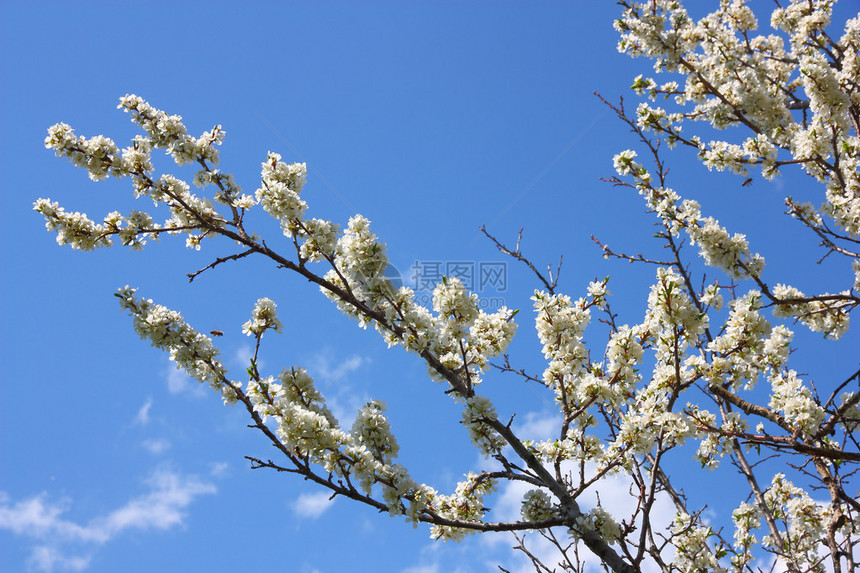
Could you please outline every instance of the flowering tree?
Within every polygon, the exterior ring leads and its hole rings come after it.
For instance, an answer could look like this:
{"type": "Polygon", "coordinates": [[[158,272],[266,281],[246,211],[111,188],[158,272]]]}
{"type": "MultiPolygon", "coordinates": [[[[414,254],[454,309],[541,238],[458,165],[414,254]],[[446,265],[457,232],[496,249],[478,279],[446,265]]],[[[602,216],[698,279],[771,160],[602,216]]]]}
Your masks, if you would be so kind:
{"type": "Polygon", "coordinates": [[[661,261],[604,249],[605,255],[657,267],[645,314],[635,325],[619,324],[609,305],[608,279],[592,282],[578,300],[557,291],[557,277],[540,273],[518,247],[511,249],[485,231],[501,251],[528,264],[544,287],[533,294],[535,326],[548,364],[541,376],[515,367],[505,352],[516,331],[515,310],[485,312],[457,278],[447,278],[434,288],[432,310],[417,304],[412,289],[394,286],[384,273],[388,263],[385,248],[363,216],[354,215],[343,230],[330,220],[307,217],[308,204],[301,198],[307,168],[268,152],[255,193],[245,195],[229,173],[217,169],[224,132],[219,125],[197,138],[188,134],[179,116],[166,114],[133,94],[121,98],[119,105],[143,131],[123,150],[105,136],[81,137],[65,124],[51,126],[45,146],[87,170],[91,179],[130,178],[135,198],[147,198],[170,215],[160,224],[149,211],[111,212],[99,223],[44,198],[34,204],[59,242],[83,251],[120,244],[142,250],[149,239],[182,235],[193,250],[219,237],[236,249],[189,274],[190,279],[226,263],[256,255],[306,279],[362,327],[373,326],[389,346],[399,346],[423,359],[429,374],[462,409],[462,422],[476,447],[488,460],[480,473],[469,472],[451,494],[416,481],[397,460],[399,448],[378,400],[360,408],[350,429],[340,426],[307,371],[295,365],[274,376],[258,367],[264,334],[282,330],[272,299],[260,299],[242,330],[256,342],[245,378],[229,376],[211,339],[185,322],[179,313],[152,302],[127,285],[116,294],[140,335],[167,352],[180,369],[219,392],[225,404],[242,404],[256,429],[281,452],[276,459],[249,458],[252,466],[297,474],[343,496],[416,523],[429,523],[435,539],[458,540],[473,532],[511,531],[538,572],[554,567],[528,548],[523,533],[533,531],[556,546],[559,569],[583,570],[590,555],[612,571],[742,571],[780,567],[790,572],[856,569],[860,505],[851,493],[860,458],[856,429],[860,421],[860,370],[812,387],[787,365],[792,338],[787,319],[835,340],[847,331],[850,313],[860,304],[860,17],[849,20],[839,38],[829,31],[832,0],[796,0],[771,14],[772,35],[756,35],[758,20],[742,0],[723,0],[715,12],[695,21],[677,1],[620,2],[624,14],[616,21],[622,53],[654,59],[656,71],[675,78],[663,84],[639,75],[633,91],[672,106],[672,111],[644,102],[630,115],[623,105],[607,103],[635,134],[646,161],[629,149],[616,154],[613,184],[638,190],[661,228],[656,237],[669,254],[661,261]],[[800,169],[826,189],[820,207],[786,198],[788,213],[812,231],[827,252],[850,262],[854,283],[839,292],[808,295],[766,273],[764,258],[752,251],[744,235],[731,233],[670,187],[662,144],[692,148],[706,166],[747,176],[755,168],[770,180],[786,168],[800,169]],[[556,439],[538,442],[520,434],[480,389],[489,372],[521,377],[553,396],[560,415],[556,439]],[[729,459],[750,486],[733,501],[734,538],[714,529],[682,493],[692,474],[715,468],[729,459]],[[631,486],[629,512],[612,513],[599,503],[587,510],[582,501],[613,476],[623,476],[631,486]],[[519,521],[497,522],[484,504],[505,483],[527,484],[519,521]],[[198,164],[192,186],[171,174],[157,174],[150,155],[160,148],[179,165],[198,164]],[[665,469],[668,453],[688,443],[697,447],[691,472],[672,475],[665,469]],[[279,222],[285,239],[264,241],[251,227],[260,208],[279,222]],[[605,348],[589,347],[583,336],[593,314],[610,326],[605,348]],[[707,139],[681,131],[700,120],[734,139],[707,139]],[[710,281],[691,266],[685,240],[722,279],[710,281]],[[663,500],[675,506],[675,521],[661,523],[654,508],[663,500]],[[773,456],[782,461],[784,472],[761,462],[773,456]],[[755,384],[770,385],[764,399],[755,384]]]}

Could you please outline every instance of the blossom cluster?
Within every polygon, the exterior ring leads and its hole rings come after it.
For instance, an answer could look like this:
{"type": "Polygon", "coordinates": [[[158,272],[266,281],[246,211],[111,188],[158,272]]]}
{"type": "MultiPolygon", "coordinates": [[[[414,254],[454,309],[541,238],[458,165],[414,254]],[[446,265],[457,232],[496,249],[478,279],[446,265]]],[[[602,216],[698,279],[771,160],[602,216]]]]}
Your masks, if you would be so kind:
{"type": "Polygon", "coordinates": [[[158,304],[154,304],[152,300],[135,297],[137,290],[127,286],[120,289],[116,295],[120,300],[121,308],[128,311],[133,317],[133,326],[141,338],[148,339],[154,347],[169,351],[171,360],[191,377],[201,382],[206,382],[221,393],[226,403],[233,403],[236,399],[235,389],[238,384],[227,381],[226,370],[218,359],[218,350],[214,347],[210,338],[195,330],[185,322],[181,314],[158,304]]]}
{"type": "Polygon", "coordinates": [[[556,389],[557,396],[573,394],[573,388],[565,387],[589,365],[587,348],[583,340],[584,331],[590,320],[590,311],[584,298],[573,301],[566,295],[553,295],[540,291],[535,291],[533,298],[536,315],[535,324],[538,336],[543,348],[543,355],[551,361],[543,376],[544,382],[549,386],[556,389]]]}
{"type": "Polygon", "coordinates": [[[622,176],[630,175],[634,177],[636,187],[645,198],[650,209],[654,210],[666,228],[676,237],[683,229],[689,237],[692,244],[700,246],[700,255],[708,265],[722,270],[735,279],[761,276],[765,262],[760,254],[751,254],[746,236],[738,233],[732,235],[712,217],[702,217],[700,205],[694,200],[684,200],[672,189],[652,186],[652,177],[648,170],[635,161],[636,151],[626,150],[615,155],[614,164],[617,173],[622,176]]]}
{"type": "Polygon", "coordinates": [[[262,165],[262,185],[255,193],[256,199],[267,213],[280,221],[285,235],[291,237],[297,230],[307,208],[307,203],[299,197],[306,180],[307,171],[305,163],[289,165],[281,161],[281,157],[278,153],[269,152],[267,159],[262,165]]]}
{"type": "Polygon", "coordinates": [[[722,1],[717,10],[697,21],[676,0],[661,0],[644,2],[622,2],[624,13],[614,24],[620,33],[619,52],[652,59],[657,73],[674,73],[679,81],[659,85],[653,78],[636,77],[632,89],[653,99],[661,94],[677,103],[680,111],[672,112],[643,103],[636,114],[641,128],[660,132],[670,144],[681,142],[697,149],[699,158],[710,168],[726,169],[746,175],[748,166],[758,166],[766,179],[777,175],[782,164],[800,163],[809,175],[826,184],[826,200],[819,209],[850,234],[860,234],[860,201],[856,192],[860,183],[860,148],[852,113],[860,101],[860,87],[856,80],[860,72],[860,17],[849,19],[838,41],[825,34],[835,1],[794,0],[774,10],[769,24],[788,35],[788,46],[780,34],[754,35],[760,24],[745,0],[722,1]],[[724,140],[702,141],[696,136],[685,137],[681,129],[687,120],[706,121],[719,130],[741,124],[753,133],[739,144],[724,140]],[[794,111],[805,110],[801,117],[794,111]]]}
{"type": "Polygon", "coordinates": [[[705,572],[723,573],[728,570],[720,565],[711,541],[715,534],[710,527],[699,527],[691,516],[687,514],[678,514],[675,519],[672,530],[674,535],[673,544],[676,548],[676,554],[673,560],[673,565],[679,570],[686,573],[705,572]]]}
{"type": "Polygon", "coordinates": [[[687,293],[683,283],[683,278],[671,268],[659,267],[657,271],[657,281],[651,288],[648,299],[648,310],[646,318],[646,323],[651,330],[660,331],[679,329],[687,342],[695,341],[698,336],[702,334],[708,325],[709,317],[698,309],[687,293]]]}
{"type": "Polygon", "coordinates": [[[246,394],[254,409],[263,419],[274,418],[278,437],[284,446],[298,455],[309,456],[313,461],[322,462],[328,452],[336,452],[342,446],[350,442],[349,435],[340,429],[336,419],[327,406],[324,399],[315,387],[312,379],[303,368],[285,368],[276,380],[272,377],[260,380],[252,378],[247,385],[246,394]]]}
{"type": "Polygon", "coordinates": [[[541,521],[550,519],[557,516],[557,510],[553,508],[551,496],[544,491],[535,489],[527,491],[523,498],[521,509],[521,514],[524,520],[529,521],[541,521]]]}
{"type": "MultiPolygon", "coordinates": [[[[803,292],[793,286],[778,284],[773,289],[773,294],[778,302],[773,313],[777,317],[793,317],[798,319],[814,331],[824,333],[827,337],[838,339],[847,331],[849,324],[849,316],[842,302],[837,299],[832,299],[828,292],[812,300],[807,300],[803,292]]],[[[842,291],[840,295],[848,295],[850,291],[842,291]]]]}
{"type": "MultiPolygon", "coordinates": [[[[484,498],[495,491],[497,486],[497,481],[485,474],[476,474],[470,471],[463,480],[459,482],[454,493],[450,495],[438,494],[434,496],[432,504],[433,511],[438,512],[441,516],[463,522],[476,521],[481,520],[488,509],[484,506],[484,498]]],[[[431,529],[431,538],[438,539],[460,541],[468,534],[475,531],[462,527],[439,525],[434,525],[431,529]]]]}
{"type": "Polygon", "coordinates": [[[683,210],[685,218],[685,229],[693,244],[700,246],[700,255],[708,265],[725,271],[731,277],[735,279],[760,276],[764,266],[764,259],[759,254],[750,254],[748,242],[744,234],[736,233],[730,237],[727,231],[712,217],[700,218],[698,202],[688,200],[684,201],[683,210]]]}
{"type": "Polygon", "coordinates": [[[210,229],[224,226],[224,220],[210,199],[193,194],[186,182],[167,174],[154,179],[151,157],[154,148],[164,149],[180,165],[197,161],[204,167],[193,180],[199,186],[214,182],[221,190],[216,198],[227,204],[252,205],[248,196],[238,196],[240,192],[231,175],[221,173],[208,167],[218,163],[218,154],[215,145],[222,143],[224,132],[219,125],[197,138],[188,135],[180,116],[171,116],[153,107],[138,96],[128,95],[121,98],[119,108],[131,113],[133,120],[147,132],[148,137],[137,135],[130,146],[121,151],[112,140],[103,136],[88,138],[76,135],[70,126],[61,122],[49,128],[45,146],[74,164],[87,170],[91,179],[99,180],[109,177],[132,177],[135,197],[148,196],[156,203],[166,203],[171,216],[160,226],[155,225],[151,214],[141,211],[133,211],[127,217],[113,211],[104,218],[104,224],[98,224],[79,213],[69,213],[48,199],[38,199],[33,208],[44,215],[49,229],[57,231],[59,244],[69,244],[73,249],[87,250],[112,245],[111,236],[118,236],[121,243],[134,249],[141,249],[148,238],[157,238],[160,232],[187,233],[186,246],[199,250],[201,241],[210,229]]]}
{"type": "MultiPolygon", "coordinates": [[[[64,123],[52,125],[48,130],[48,135],[45,140],[45,148],[54,149],[57,157],[66,157],[75,166],[85,168],[88,172],[90,178],[95,181],[102,180],[109,176],[121,177],[125,175],[129,164],[125,164],[117,146],[112,140],[101,135],[88,139],[82,136],[77,136],[69,125],[64,123]]],[[[147,156],[139,160],[144,168],[151,166],[147,156]]],[[[138,158],[138,153],[133,156],[138,158]]]]}
{"type": "Polygon", "coordinates": [[[734,547],[737,552],[736,556],[732,558],[732,563],[736,568],[741,569],[749,563],[753,558],[751,550],[758,541],[752,530],[759,528],[761,524],[761,512],[757,506],[743,501],[732,513],[732,518],[735,526],[734,539],[734,547]]]}
{"type": "Polygon", "coordinates": [[[552,464],[561,463],[573,460],[584,461],[595,461],[601,458],[603,451],[602,447],[603,443],[600,437],[589,431],[591,427],[597,426],[597,420],[595,416],[586,412],[576,417],[568,429],[563,439],[551,439],[535,442],[527,439],[523,442],[533,455],[546,464],[552,464]]]}
{"type": "Polygon", "coordinates": [[[56,202],[45,199],[39,199],[34,206],[34,210],[43,215],[46,220],[46,229],[57,233],[57,243],[61,245],[67,244],[72,248],[77,250],[90,251],[100,247],[111,246],[112,242],[106,233],[106,226],[94,222],[84,213],[75,212],[69,213],[56,202]]]}
{"type": "Polygon", "coordinates": [[[782,413],[788,424],[795,427],[804,434],[811,436],[815,435],[825,415],[823,408],[815,400],[809,387],[804,385],[794,370],[789,370],[783,374],[773,374],[770,379],[772,390],[769,404],[772,409],[782,413]]]}
{"type": "Polygon", "coordinates": [[[596,532],[601,538],[606,540],[611,543],[617,541],[621,536],[621,527],[615,520],[610,513],[605,510],[602,506],[598,505],[591,509],[588,513],[581,516],[576,520],[575,527],[571,532],[575,535],[581,535],[585,532],[596,532]]]}
{"type": "Polygon", "coordinates": [[[266,330],[273,330],[279,333],[283,326],[279,319],[277,318],[276,305],[271,299],[265,298],[261,298],[257,302],[253,311],[251,319],[243,325],[243,333],[249,336],[253,335],[260,338],[266,330]]]}
{"type": "Polygon", "coordinates": [[[730,311],[721,334],[708,343],[707,350],[712,353],[712,359],[704,369],[705,377],[712,383],[728,383],[734,392],[740,389],[751,390],[755,385],[762,371],[768,367],[778,372],[786,362],[793,333],[784,326],[773,327],[761,314],[761,294],[755,291],[751,291],[732,301],[730,311]]]}
{"type": "MultiPolygon", "coordinates": [[[[326,281],[349,295],[346,299],[330,289],[322,288],[323,293],[337,304],[339,309],[365,326],[372,323],[390,345],[399,345],[418,354],[429,352],[436,356],[444,367],[464,375],[471,387],[479,384],[490,359],[503,353],[516,332],[516,325],[512,320],[515,313],[504,307],[491,314],[478,309],[477,296],[468,292],[457,277],[446,278],[434,288],[433,303],[435,314],[417,303],[412,289],[402,286],[395,289],[385,272],[389,264],[385,246],[371,230],[368,219],[358,215],[351,218],[345,232],[338,238],[332,259],[334,267],[325,274],[326,281]],[[369,315],[380,316],[373,321],[369,315]]],[[[433,379],[444,380],[443,376],[431,365],[427,371],[433,379]]],[[[466,398],[455,393],[455,398],[466,398]]]]}
{"type": "MultiPolygon", "coordinates": [[[[778,473],[773,476],[770,488],[764,493],[764,503],[775,519],[781,521],[784,527],[780,534],[781,538],[775,538],[774,534],[763,536],[762,543],[781,556],[784,561],[801,570],[815,567],[820,560],[818,553],[820,541],[825,535],[832,513],[832,506],[817,503],[811,499],[807,492],[793,484],[783,473],[778,473]]],[[[843,535],[857,530],[857,524],[847,520],[840,528],[843,535]]]]}
{"type": "Polygon", "coordinates": [[[189,135],[179,115],[168,115],[163,111],[156,109],[140,97],[132,94],[121,98],[118,108],[130,114],[133,122],[141,126],[147,133],[153,147],[162,148],[180,165],[196,162],[202,160],[217,166],[220,157],[215,146],[222,144],[225,133],[220,125],[216,125],[211,131],[205,132],[198,138],[189,135]]]}
{"type": "Polygon", "coordinates": [[[374,400],[367,403],[359,409],[350,433],[357,442],[366,448],[380,462],[390,464],[399,452],[399,447],[391,431],[389,421],[384,417],[385,404],[379,401],[374,400]]]}

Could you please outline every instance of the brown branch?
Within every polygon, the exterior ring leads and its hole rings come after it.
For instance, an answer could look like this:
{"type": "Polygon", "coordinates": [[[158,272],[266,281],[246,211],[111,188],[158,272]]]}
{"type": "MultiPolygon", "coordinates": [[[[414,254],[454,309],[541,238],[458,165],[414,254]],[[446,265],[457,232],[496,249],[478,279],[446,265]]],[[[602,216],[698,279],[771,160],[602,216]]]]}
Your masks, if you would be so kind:
{"type": "Polygon", "coordinates": [[[549,279],[545,278],[541,272],[521,253],[520,244],[522,236],[523,228],[521,228],[518,234],[516,247],[513,251],[500,242],[486,230],[485,225],[478,228],[494,243],[499,251],[513,258],[522,262],[528,266],[545,286],[550,294],[554,294],[559,278],[562,261],[562,257],[560,256],[555,278],[553,277],[551,267],[547,265],[549,279]]]}
{"type": "Polygon", "coordinates": [[[252,248],[247,250],[230,256],[216,258],[214,262],[204,267],[193,273],[186,273],[189,278],[189,282],[193,282],[196,277],[207,270],[214,268],[218,265],[228,261],[241,259],[255,252],[252,248]]]}
{"type": "Polygon", "coordinates": [[[628,261],[629,262],[640,262],[662,266],[675,266],[675,262],[647,259],[641,253],[634,256],[628,255],[624,253],[617,253],[613,251],[606,245],[602,243],[593,235],[591,235],[591,239],[603,250],[605,256],[608,256],[628,261]]]}

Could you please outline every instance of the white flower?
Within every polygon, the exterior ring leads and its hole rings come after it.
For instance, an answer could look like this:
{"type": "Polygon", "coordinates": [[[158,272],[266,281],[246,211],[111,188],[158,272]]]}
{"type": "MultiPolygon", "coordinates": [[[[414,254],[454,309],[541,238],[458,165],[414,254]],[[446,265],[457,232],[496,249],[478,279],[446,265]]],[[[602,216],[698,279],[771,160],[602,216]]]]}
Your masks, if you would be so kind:
{"type": "Polygon", "coordinates": [[[613,159],[613,164],[619,175],[624,176],[630,174],[637,174],[642,169],[641,165],[635,162],[634,159],[637,155],[635,151],[629,150],[624,151],[615,155],[613,159]]]}
{"type": "Polygon", "coordinates": [[[477,318],[479,314],[477,294],[468,293],[459,278],[443,278],[442,282],[436,285],[433,292],[433,309],[439,313],[439,325],[443,331],[443,336],[448,335],[455,339],[461,339],[477,318]]]}
{"type": "Polygon", "coordinates": [[[57,243],[61,245],[67,244],[72,248],[77,250],[90,251],[100,247],[107,247],[112,245],[109,237],[105,234],[106,228],[89,219],[85,213],[67,213],[58,203],[45,199],[39,199],[34,205],[34,209],[45,217],[47,231],[57,231],[57,243]]]}
{"type": "Polygon", "coordinates": [[[529,491],[524,495],[520,512],[524,520],[529,521],[542,521],[550,519],[557,516],[557,512],[553,507],[550,496],[543,490],[534,489],[529,491]]]}
{"type": "Polygon", "coordinates": [[[789,370],[784,374],[775,374],[771,376],[772,394],[769,403],[770,407],[782,413],[788,422],[808,435],[814,435],[825,416],[823,408],[813,399],[811,391],[807,386],[803,385],[802,381],[794,370],[789,370]]]}
{"type": "Polygon", "coordinates": [[[466,406],[463,411],[463,423],[468,430],[470,437],[480,452],[487,456],[499,453],[505,444],[504,439],[487,423],[497,419],[497,415],[491,401],[485,397],[476,395],[466,400],[466,406]]]}
{"type": "Polygon", "coordinates": [[[598,505],[590,510],[589,513],[581,516],[576,520],[576,527],[573,531],[574,534],[580,536],[585,532],[592,531],[598,534],[601,538],[610,543],[619,539],[621,535],[621,529],[619,525],[609,513],[602,507],[598,505]]]}
{"type": "Polygon", "coordinates": [[[300,255],[304,258],[311,261],[321,261],[328,257],[333,257],[336,249],[338,237],[338,226],[330,221],[315,218],[303,221],[302,243],[300,249],[300,255]]]}
{"type": "MultiPolygon", "coordinates": [[[[849,324],[849,316],[838,300],[815,300],[803,301],[807,297],[797,288],[782,284],[777,284],[772,290],[774,297],[781,301],[787,301],[777,304],[772,314],[777,317],[796,317],[814,331],[824,333],[827,337],[838,339],[847,331],[849,324]]],[[[840,294],[847,295],[849,291],[844,291],[840,294]]],[[[824,293],[825,298],[830,293],[824,293]]]]}
{"type": "Polygon", "coordinates": [[[687,573],[725,572],[727,570],[719,565],[709,541],[715,535],[710,527],[704,528],[698,526],[688,514],[679,514],[676,518],[672,531],[676,536],[673,543],[676,548],[676,554],[673,563],[680,571],[687,573]]]}
{"type": "Polygon", "coordinates": [[[265,331],[270,329],[280,333],[283,324],[277,318],[276,305],[271,299],[265,298],[261,298],[256,302],[251,319],[243,325],[243,333],[249,336],[261,337],[265,331]]]}
{"type": "Polygon", "coordinates": [[[226,402],[231,403],[237,399],[231,385],[238,386],[238,382],[226,383],[226,370],[217,358],[219,352],[212,344],[211,339],[195,330],[185,322],[181,314],[156,304],[152,300],[135,297],[136,289],[127,286],[118,290],[117,296],[120,300],[121,307],[132,314],[135,331],[143,338],[150,340],[153,346],[169,351],[172,360],[191,377],[201,382],[207,382],[215,389],[220,391],[226,402]]]}
{"type": "Polygon", "coordinates": [[[601,308],[606,308],[606,297],[610,295],[611,293],[607,287],[608,277],[601,281],[593,281],[589,283],[587,291],[588,295],[593,298],[595,305],[601,308]]]}
{"type": "Polygon", "coordinates": [[[399,452],[399,447],[390,429],[390,424],[383,414],[385,407],[384,403],[377,401],[370,401],[360,408],[354,422],[350,433],[358,444],[365,446],[370,453],[378,460],[389,465],[399,452]]]}
{"type": "Polygon", "coordinates": [[[299,197],[306,179],[307,169],[304,163],[296,163],[288,165],[280,161],[281,157],[278,153],[269,152],[267,161],[262,164],[262,170],[261,174],[262,184],[255,194],[257,200],[266,212],[280,221],[283,230],[286,236],[291,237],[296,231],[296,222],[302,220],[308,204],[299,197]]]}
{"type": "Polygon", "coordinates": [[[697,309],[686,293],[682,277],[670,269],[659,267],[657,273],[657,283],[651,289],[648,300],[648,311],[647,322],[655,329],[661,330],[676,327],[681,328],[688,339],[693,338],[703,333],[708,324],[708,316],[697,309]]]}

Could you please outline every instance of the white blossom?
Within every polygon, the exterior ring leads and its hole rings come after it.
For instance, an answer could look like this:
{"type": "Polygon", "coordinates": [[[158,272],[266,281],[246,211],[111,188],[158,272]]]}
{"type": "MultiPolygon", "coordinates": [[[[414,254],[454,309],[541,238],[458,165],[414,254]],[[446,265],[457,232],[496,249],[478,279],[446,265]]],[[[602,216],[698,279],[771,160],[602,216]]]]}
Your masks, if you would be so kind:
{"type": "Polygon", "coordinates": [[[384,416],[385,406],[381,401],[370,401],[360,408],[353,424],[351,434],[358,444],[365,446],[370,453],[378,460],[389,465],[399,452],[399,447],[390,430],[390,424],[384,416]]]}
{"type": "MultiPolygon", "coordinates": [[[[847,331],[849,324],[849,317],[838,301],[828,300],[829,293],[824,293],[820,300],[803,300],[807,297],[797,288],[782,284],[777,284],[773,289],[773,295],[780,301],[774,310],[774,317],[796,317],[814,331],[824,333],[827,337],[838,339],[847,331]]],[[[849,291],[842,291],[841,295],[847,295],[849,291]]]]}
{"type": "Polygon", "coordinates": [[[90,251],[100,247],[106,247],[112,244],[109,238],[105,233],[107,229],[88,218],[86,214],[77,212],[67,213],[58,203],[45,199],[40,199],[34,204],[34,209],[45,217],[47,231],[57,231],[57,243],[61,245],[67,244],[72,248],[77,250],[90,251]]]}
{"type": "Polygon", "coordinates": [[[266,330],[273,330],[279,333],[282,329],[282,324],[277,317],[276,305],[271,299],[265,298],[261,298],[256,303],[250,320],[243,325],[243,333],[249,336],[261,337],[266,330]]]}
{"type": "Polygon", "coordinates": [[[488,424],[498,418],[494,407],[488,398],[476,395],[467,399],[466,406],[463,411],[463,423],[468,430],[471,439],[482,454],[489,455],[497,454],[505,444],[503,438],[488,424]]]}
{"type": "Polygon", "coordinates": [[[804,385],[794,370],[789,370],[784,374],[773,374],[770,379],[772,390],[771,398],[769,403],[770,407],[782,413],[788,423],[809,435],[814,435],[824,418],[825,414],[821,406],[814,400],[810,389],[804,385]]]}
{"type": "Polygon", "coordinates": [[[681,571],[685,573],[700,573],[723,572],[728,571],[719,564],[710,541],[714,534],[710,527],[699,527],[693,519],[687,514],[679,514],[676,518],[672,530],[675,536],[673,544],[677,548],[673,564],[681,571]]]}
{"type": "Polygon", "coordinates": [[[237,399],[233,390],[239,383],[232,382],[228,383],[226,377],[226,370],[217,358],[219,352],[212,344],[211,339],[195,330],[186,323],[181,314],[156,304],[150,299],[136,298],[136,289],[127,286],[118,290],[117,296],[123,309],[129,311],[133,317],[134,328],[141,338],[148,339],[155,347],[169,351],[172,360],[191,377],[201,382],[207,382],[215,389],[220,391],[226,402],[231,403],[237,399]]]}
{"type": "Polygon", "coordinates": [[[269,152],[267,159],[262,165],[261,180],[261,187],[256,190],[255,197],[265,211],[280,222],[285,235],[290,238],[297,230],[297,223],[302,220],[308,204],[301,199],[300,195],[306,179],[307,169],[304,163],[287,164],[281,161],[281,157],[278,153],[269,152]]]}
{"type": "Polygon", "coordinates": [[[610,543],[618,540],[621,536],[621,529],[619,525],[612,516],[602,507],[598,505],[590,510],[588,513],[581,516],[576,520],[576,526],[573,532],[576,535],[580,535],[585,532],[591,531],[596,533],[603,539],[610,543]]]}
{"type": "Polygon", "coordinates": [[[751,530],[761,527],[761,510],[755,505],[744,502],[731,514],[735,525],[734,540],[734,546],[738,553],[732,560],[733,565],[738,568],[742,568],[753,559],[751,549],[759,542],[751,530]]]}
{"type": "Polygon", "coordinates": [[[524,520],[529,521],[542,521],[550,519],[557,516],[557,512],[553,507],[550,496],[544,491],[535,489],[527,492],[524,496],[522,501],[521,514],[524,520]]]}

